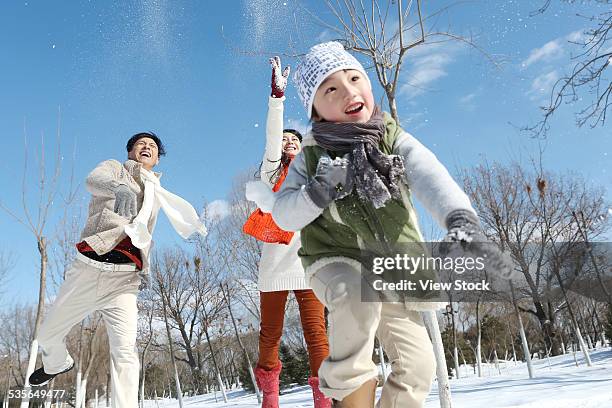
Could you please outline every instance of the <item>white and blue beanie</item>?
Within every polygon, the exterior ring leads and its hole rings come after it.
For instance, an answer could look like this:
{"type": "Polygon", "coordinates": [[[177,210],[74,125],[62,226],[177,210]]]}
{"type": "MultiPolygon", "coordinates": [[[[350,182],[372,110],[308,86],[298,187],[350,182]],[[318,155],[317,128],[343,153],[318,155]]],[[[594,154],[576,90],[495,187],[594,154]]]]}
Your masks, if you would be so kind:
{"type": "Polygon", "coordinates": [[[351,69],[359,71],[369,80],[367,73],[359,61],[352,55],[346,51],[341,43],[333,41],[314,45],[302,59],[296,69],[293,78],[300,98],[307,112],[308,118],[312,117],[312,108],[315,94],[318,88],[326,78],[338,71],[351,69]]]}

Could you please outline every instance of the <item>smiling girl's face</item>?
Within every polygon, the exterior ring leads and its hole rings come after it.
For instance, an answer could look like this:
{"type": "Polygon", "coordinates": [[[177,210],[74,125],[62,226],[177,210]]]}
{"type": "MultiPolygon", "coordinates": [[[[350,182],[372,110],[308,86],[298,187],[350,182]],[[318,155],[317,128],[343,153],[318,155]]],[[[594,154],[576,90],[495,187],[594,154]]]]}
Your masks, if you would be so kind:
{"type": "Polygon", "coordinates": [[[345,122],[353,122],[364,123],[370,120],[374,109],[374,99],[370,83],[362,72],[355,70],[342,70],[331,75],[325,79],[316,91],[313,103],[313,113],[312,117],[314,121],[345,122]]]}

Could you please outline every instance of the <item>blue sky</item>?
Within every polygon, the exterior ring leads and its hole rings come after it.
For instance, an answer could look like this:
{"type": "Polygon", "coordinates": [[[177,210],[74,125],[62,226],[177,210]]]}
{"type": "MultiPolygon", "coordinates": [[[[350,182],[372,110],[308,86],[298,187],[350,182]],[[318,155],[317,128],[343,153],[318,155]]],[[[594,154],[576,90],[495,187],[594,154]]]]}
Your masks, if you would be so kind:
{"type": "MultiPolygon", "coordinates": [[[[1,203],[19,210],[25,122],[32,156],[40,146],[40,135],[45,134],[47,158],[51,157],[59,117],[64,161],[63,187],[67,184],[72,155],[75,151],[74,177],[80,181],[98,162],[110,158],[125,158],[125,141],[136,132],[153,129],[167,144],[168,155],[159,166],[165,186],[201,208],[203,201],[224,200],[236,174],[258,164],[263,152],[265,120],[270,73],[267,58],[276,53],[299,54],[318,41],[335,38],[331,31],[319,25],[293,0],[211,2],[150,0],[105,2],[56,2],[42,1],[0,2],[0,138],[5,159],[0,164],[1,203]]],[[[529,16],[543,1],[468,1],[454,6],[426,28],[473,36],[477,45],[502,62],[497,68],[474,49],[455,42],[422,46],[407,56],[398,97],[399,114],[404,128],[428,146],[451,171],[486,160],[493,161],[526,160],[537,151],[537,144],[515,128],[535,121],[554,81],[569,69],[570,56],[578,50],[567,41],[577,38],[589,23],[576,14],[594,15],[604,7],[596,4],[555,4],[543,15],[529,16]]],[[[547,169],[577,172],[594,184],[612,188],[609,152],[611,128],[575,128],[572,107],[563,107],[554,119],[543,160],[547,169]]],[[[0,247],[15,254],[17,261],[5,289],[4,304],[36,299],[38,257],[33,237],[20,225],[0,211],[0,247]]],[[[303,129],[308,123],[291,83],[285,110],[288,123],[303,129]]],[[[180,242],[162,218],[156,236],[159,247],[180,242]]],[[[330,14],[320,1],[301,1],[301,5],[327,20],[330,14]]],[[[424,15],[443,7],[445,2],[424,1],[424,15]]],[[[56,201],[48,234],[52,237],[60,208],[56,201]]],[[[82,188],[78,196],[81,203],[87,203],[87,195],[82,188]]],[[[35,185],[30,185],[30,202],[33,206],[35,185]]],[[[295,59],[286,57],[282,63],[295,65],[295,59]]]]}

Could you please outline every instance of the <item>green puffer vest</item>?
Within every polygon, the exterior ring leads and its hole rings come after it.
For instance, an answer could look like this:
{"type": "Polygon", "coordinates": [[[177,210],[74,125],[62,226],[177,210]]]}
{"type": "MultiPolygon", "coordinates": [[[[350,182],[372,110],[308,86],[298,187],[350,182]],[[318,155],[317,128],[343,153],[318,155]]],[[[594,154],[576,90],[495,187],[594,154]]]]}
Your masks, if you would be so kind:
{"type": "MultiPolygon", "coordinates": [[[[382,208],[375,209],[373,205],[360,199],[355,190],[349,195],[333,202],[320,216],[301,230],[302,247],[298,252],[305,270],[319,260],[329,257],[347,257],[366,265],[365,250],[369,256],[391,256],[396,253],[395,249],[402,244],[414,242],[422,242],[415,211],[412,202],[409,189],[404,178],[402,185],[402,200],[392,199],[382,208]]],[[[384,114],[385,134],[379,146],[380,150],[386,154],[391,154],[397,138],[403,131],[386,111],[384,114]]],[[[314,177],[319,158],[325,151],[321,146],[303,146],[302,153],[305,159],[308,179],[314,177]]],[[[335,153],[326,151],[332,159],[336,157],[335,153]]],[[[418,256],[421,251],[417,252],[408,255],[418,256]]]]}

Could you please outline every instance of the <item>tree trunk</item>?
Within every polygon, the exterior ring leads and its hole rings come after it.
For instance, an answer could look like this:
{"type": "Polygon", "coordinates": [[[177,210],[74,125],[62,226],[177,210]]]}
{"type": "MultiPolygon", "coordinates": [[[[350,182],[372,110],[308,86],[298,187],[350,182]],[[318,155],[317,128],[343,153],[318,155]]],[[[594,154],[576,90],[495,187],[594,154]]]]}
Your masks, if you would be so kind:
{"type": "Polygon", "coordinates": [[[377,349],[379,354],[379,358],[381,363],[382,379],[382,381],[383,385],[386,381],[387,375],[386,365],[384,357],[384,352],[383,347],[380,341],[378,343],[378,347],[377,349]]]}
{"type": "Polygon", "coordinates": [[[577,338],[586,363],[588,367],[592,367],[592,364],[587,346],[582,336],[579,328],[576,322],[573,322],[576,335],[577,338]]]}
{"type": "MultiPolygon", "coordinates": [[[[38,345],[37,338],[39,329],[44,311],[46,290],[46,275],[48,262],[47,251],[47,242],[45,236],[39,236],[37,239],[37,245],[40,257],[40,268],[39,291],[39,296],[35,323],[32,335],[33,340],[30,349],[29,363],[27,368],[25,381],[24,384],[24,391],[26,396],[29,395],[29,391],[31,388],[29,382],[29,376],[34,372],[38,350],[38,345]]],[[[20,408],[28,408],[29,404],[29,399],[25,398],[21,401],[20,408]]]]}
{"type": "Polygon", "coordinates": [[[214,352],[212,347],[211,340],[209,336],[208,327],[205,327],[204,331],[209,348],[211,355],[212,362],[215,369],[217,381],[223,396],[225,403],[228,403],[227,395],[226,394],[225,387],[222,380],[214,352]]]}
{"type": "MultiPolygon", "coordinates": [[[[535,377],[530,354],[528,343],[523,324],[516,300],[513,282],[510,282],[511,293],[512,301],[514,308],[518,321],[520,334],[524,356],[527,366],[529,378],[532,379],[535,377]]],[[[516,355],[515,360],[516,362],[516,355]]]]}
{"type": "Polygon", "coordinates": [[[234,329],[238,344],[242,351],[247,364],[250,376],[257,398],[258,404],[262,404],[260,391],[257,385],[250,358],[245,346],[244,345],[240,336],[230,303],[229,296],[225,292],[222,287],[221,289],[227,305],[229,313],[234,329]]]}
{"type": "Polygon", "coordinates": [[[54,381],[56,380],[52,379],[49,384],[49,388],[48,389],[49,391],[45,400],[44,407],[47,408],[51,408],[53,403],[53,399],[54,381]]]}
{"type": "Polygon", "coordinates": [[[448,372],[442,340],[435,311],[427,311],[421,313],[425,324],[429,331],[433,347],[436,360],[436,372],[438,383],[440,408],[452,408],[452,399],[450,386],[448,378],[448,372]]]}
{"type": "Polygon", "coordinates": [[[179,407],[183,408],[182,394],[176,361],[174,356],[173,343],[172,341],[170,327],[168,322],[166,306],[166,300],[165,295],[162,290],[161,296],[162,298],[163,315],[167,334],[171,360],[174,371],[175,382],[177,398],[179,403],[179,407]]]}
{"type": "MultiPolygon", "coordinates": [[[[151,309],[151,314],[149,320],[149,337],[143,349],[141,365],[140,369],[141,373],[140,396],[140,403],[142,408],[144,408],[144,395],[146,374],[145,365],[146,358],[147,352],[150,346],[152,338],[152,320],[153,312],[151,309]]],[[[153,307],[153,305],[150,306],[153,307]]]]}
{"type": "Polygon", "coordinates": [[[478,371],[478,377],[482,377],[482,367],[481,344],[481,326],[479,313],[479,309],[480,299],[476,303],[476,312],[477,334],[477,341],[475,354],[477,367],[478,371]]]}
{"type": "MultiPolygon", "coordinates": [[[[38,349],[38,342],[35,337],[31,344],[29,360],[24,385],[24,389],[26,393],[25,395],[27,396],[31,388],[29,382],[29,376],[34,370],[36,362],[38,349]]],[[[21,401],[20,408],[29,408],[29,399],[26,397],[21,401]]]]}
{"type": "Polygon", "coordinates": [[[261,405],[261,394],[257,385],[257,381],[255,379],[255,374],[253,371],[253,366],[251,363],[251,359],[243,342],[239,332],[236,324],[236,320],[229,300],[229,296],[226,296],[224,291],[223,295],[227,304],[227,309],[229,312],[232,323],[234,327],[234,333],[236,333],[236,340],[238,340],[238,344],[247,363],[247,366],[249,370],[249,374],[255,390],[255,394],[257,397],[257,403],[261,405]]]}
{"type": "Polygon", "coordinates": [[[398,117],[396,101],[395,94],[395,90],[391,90],[386,92],[386,94],[388,101],[389,105],[390,113],[392,117],[396,122],[399,127],[400,124],[399,117],[398,117]]]}
{"type": "MultiPolygon", "coordinates": [[[[110,407],[110,394],[111,390],[110,379],[110,369],[108,373],[107,371],[107,379],[106,383],[104,387],[105,399],[105,403],[107,408],[110,407]]],[[[112,364],[112,359],[111,362],[112,364]]]]}
{"type": "Polygon", "coordinates": [[[145,378],[145,372],[144,363],[146,356],[147,347],[146,345],[143,351],[142,355],[141,372],[141,376],[140,393],[139,391],[140,397],[140,402],[141,408],[144,408],[144,398],[145,378]]]}
{"type": "Polygon", "coordinates": [[[456,379],[460,379],[460,375],[459,368],[460,368],[458,356],[457,337],[455,318],[455,310],[454,312],[452,301],[449,302],[451,308],[450,310],[451,314],[451,318],[453,334],[453,356],[455,368],[455,375],[456,379]]]}
{"type": "Polygon", "coordinates": [[[82,374],[79,368],[77,371],[76,379],[75,394],[75,408],[81,408],[81,403],[80,405],[81,399],[82,386],[81,388],[82,381],[82,374]]]}
{"type": "Polygon", "coordinates": [[[498,374],[501,375],[500,364],[499,366],[499,361],[496,349],[494,349],[494,362],[495,366],[498,371],[498,374]]]}
{"type": "MultiPolygon", "coordinates": [[[[38,335],[38,331],[41,323],[44,311],[46,291],[46,275],[48,262],[47,251],[47,242],[45,236],[40,236],[38,240],[38,249],[40,257],[40,269],[39,292],[39,297],[37,309],[37,313],[35,323],[33,334],[33,338],[36,339],[38,335]]],[[[30,373],[27,374],[28,378],[31,373],[30,373]]]]}
{"type": "Polygon", "coordinates": [[[86,402],[87,379],[86,377],[85,377],[84,377],[81,382],[80,405],[77,405],[77,408],[85,408],[86,402]]]}
{"type": "Polygon", "coordinates": [[[558,283],[567,305],[567,309],[570,317],[571,323],[573,327],[578,341],[588,367],[591,367],[592,365],[588,349],[581,334],[577,319],[572,306],[570,302],[564,285],[560,276],[559,269],[559,265],[554,265],[553,269],[557,279],[558,283]]]}

